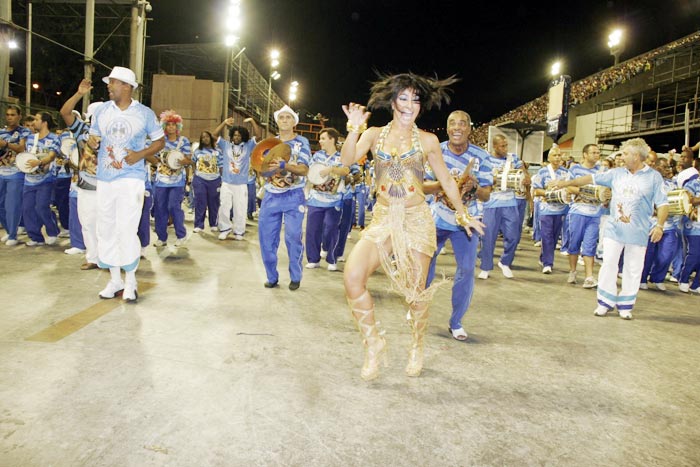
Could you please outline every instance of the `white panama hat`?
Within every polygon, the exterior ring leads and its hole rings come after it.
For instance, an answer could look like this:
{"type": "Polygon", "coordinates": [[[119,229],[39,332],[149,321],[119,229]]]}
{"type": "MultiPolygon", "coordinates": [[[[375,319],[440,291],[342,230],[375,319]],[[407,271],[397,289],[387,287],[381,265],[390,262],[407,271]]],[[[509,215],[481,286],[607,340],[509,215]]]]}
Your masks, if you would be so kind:
{"type": "Polygon", "coordinates": [[[109,76],[103,77],[102,81],[108,85],[110,79],[115,79],[131,85],[135,90],[138,86],[138,82],[137,84],[136,79],[134,72],[130,69],[125,67],[115,66],[112,70],[109,76]]]}

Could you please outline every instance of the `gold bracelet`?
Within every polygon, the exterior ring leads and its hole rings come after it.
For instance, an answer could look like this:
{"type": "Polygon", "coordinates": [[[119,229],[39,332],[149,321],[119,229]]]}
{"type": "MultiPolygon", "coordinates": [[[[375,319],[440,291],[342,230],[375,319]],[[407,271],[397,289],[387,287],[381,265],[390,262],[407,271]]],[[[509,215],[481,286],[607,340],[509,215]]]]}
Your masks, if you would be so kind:
{"type": "Polygon", "coordinates": [[[461,215],[455,215],[455,220],[457,224],[463,227],[464,227],[468,226],[472,219],[472,218],[466,211],[461,215]]]}
{"type": "Polygon", "coordinates": [[[346,125],[346,129],[348,133],[356,133],[360,134],[366,130],[367,128],[367,123],[365,122],[360,125],[353,125],[349,120],[346,125]]]}

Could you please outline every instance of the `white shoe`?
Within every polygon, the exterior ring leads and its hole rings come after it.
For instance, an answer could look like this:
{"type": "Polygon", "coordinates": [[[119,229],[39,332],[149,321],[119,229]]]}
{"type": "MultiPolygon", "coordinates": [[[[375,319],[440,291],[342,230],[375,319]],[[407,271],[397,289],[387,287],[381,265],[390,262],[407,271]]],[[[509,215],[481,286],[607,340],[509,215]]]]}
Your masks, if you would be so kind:
{"type": "Polygon", "coordinates": [[[570,271],[568,275],[567,282],[567,283],[572,284],[576,284],[576,275],[577,275],[576,271],[570,271]]]}
{"type": "Polygon", "coordinates": [[[339,256],[338,258],[337,256],[337,261],[340,262],[345,262],[345,260],[344,256],[339,256]]]}
{"type": "Polygon", "coordinates": [[[540,242],[542,241],[537,241],[532,245],[535,247],[540,247],[542,243],[540,242]]]}
{"type": "Polygon", "coordinates": [[[50,245],[54,245],[57,241],[57,237],[53,236],[50,236],[46,237],[46,244],[50,245]]]}
{"type": "Polygon", "coordinates": [[[155,247],[162,247],[166,246],[167,243],[158,239],[154,244],[155,247]]]}
{"type": "Polygon", "coordinates": [[[231,232],[230,228],[229,230],[221,231],[217,238],[220,240],[226,240],[226,239],[231,232]]]}
{"type": "Polygon", "coordinates": [[[144,258],[145,258],[147,250],[146,246],[141,248],[140,256],[144,258]]]}
{"type": "Polygon", "coordinates": [[[509,278],[509,279],[514,277],[512,271],[509,266],[502,264],[499,260],[498,265],[501,269],[504,276],[504,277],[509,278]]]}
{"type": "Polygon", "coordinates": [[[210,228],[210,231],[213,232],[218,232],[219,230],[217,226],[214,226],[210,228]]]}
{"type": "Polygon", "coordinates": [[[122,292],[124,288],[124,282],[115,283],[111,279],[103,290],[99,292],[99,297],[103,299],[109,299],[114,298],[118,294],[122,292]]]}
{"type": "Polygon", "coordinates": [[[621,318],[626,320],[630,320],[632,319],[632,315],[631,310],[618,310],[619,316],[621,318]]]}
{"type": "Polygon", "coordinates": [[[488,279],[489,275],[489,271],[485,271],[483,270],[479,272],[478,278],[483,280],[488,279]]]}
{"type": "Polygon", "coordinates": [[[585,266],[585,264],[582,256],[579,256],[578,261],[577,259],[577,264],[581,266],[585,266]]]}
{"type": "Polygon", "coordinates": [[[679,291],[684,293],[688,293],[689,291],[689,284],[687,283],[679,283],[679,291]]]}
{"type": "Polygon", "coordinates": [[[605,317],[609,310],[607,307],[600,305],[598,305],[596,309],[594,311],[594,316],[605,317]]]}
{"type": "Polygon", "coordinates": [[[597,287],[597,281],[592,277],[587,277],[584,281],[582,287],[586,289],[589,289],[597,287]]]}
{"type": "Polygon", "coordinates": [[[124,301],[129,302],[136,302],[138,297],[137,284],[125,284],[124,287],[122,297],[124,301]]]}
{"type": "Polygon", "coordinates": [[[545,274],[551,274],[552,272],[552,267],[550,266],[544,266],[542,270],[542,273],[545,274]]]}
{"type": "Polygon", "coordinates": [[[58,235],[59,238],[69,238],[70,236],[70,231],[62,228],[58,235]]]}
{"type": "Polygon", "coordinates": [[[700,287],[696,288],[689,288],[689,292],[691,293],[700,294],[700,287]]]}
{"type": "Polygon", "coordinates": [[[640,283],[639,289],[642,290],[648,290],[648,284],[646,283],[640,283]]]}
{"type": "Polygon", "coordinates": [[[196,226],[193,230],[194,233],[199,233],[203,231],[204,229],[197,227],[196,226]]]}
{"type": "Polygon", "coordinates": [[[321,250],[320,255],[321,258],[324,259],[325,259],[327,255],[327,251],[321,250]]]}
{"type": "Polygon", "coordinates": [[[187,239],[188,238],[184,237],[182,238],[178,238],[174,243],[175,246],[178,247],[183,246],[187,239]]]}
{"type": "Polygon", "coordinates": [[[16,246],[18,243],[19,242],[15,239],[9,239],[4,243],[8,246],[16,246]]]}
{"type": "Polygon", "coordinates": [[[673,283],[678,283],[678,279],[674,278],[676,277],[670,276],[668,280],[673,283]]]}
{"type": "Polygon", "coordinates": [[[21,226],[19,226],[17,232],[18,235],[25,235],[26,233],[26,228],[21,226]]]}
{"type": "Polygon", "coordinates": [[[307,263],[305,266],[305,268],[309,269],[313,269],[321,267],[319,263],[307,263]]]}
{"type": "Polygon", "coordinates": [[[5,241],[9,240],[9,234],[4,235],[2,238],[0,238],[1,243],[2,242],[7,242],[5,241]]]}
{"type": "Polygon", "coordinates": [[[242,234],[234,234],[233,237],[234,240],[240,241],[244,240],[244,238],[242,234]]]}
{"type": "Polygon", "coordinates": [[[566,251],[560,251],[560,254],[564,256],[569,256],[569,253],[566,251]]]}
{"type": "Polygon", "coordinates": [[[336,264],[328,264],[327,269],[329,271],[337,271],[338,269],[336,264]]]}
{"type": "Polygon", "coordinates": [[[40,246],[44,245],[44,242],[38,242],[31,240],[30,240],[26,242],[27,247],[28,246],[40,246]]]}
{"type": "Polygon", "coordinates": [[[70,255],[75,255],[85,253],[85,250],[80,249],[76,247],[72,247],[63,251],[65,252],[63,253],[70,255]]]}
{"type": "Polygon", "coordinates": [[[667,290],[666,286],[662,283],[653,283],[653,284],[657,289],[661,291],[665,291],[667,290]]]}

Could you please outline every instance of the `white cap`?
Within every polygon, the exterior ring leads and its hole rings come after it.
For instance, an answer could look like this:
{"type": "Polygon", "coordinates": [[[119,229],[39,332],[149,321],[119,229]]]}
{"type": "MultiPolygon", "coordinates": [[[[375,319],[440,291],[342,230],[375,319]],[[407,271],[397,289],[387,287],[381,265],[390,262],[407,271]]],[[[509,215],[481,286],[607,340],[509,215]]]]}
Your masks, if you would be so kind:
{"type": "Polygon", "coordinates": [[[278,110],[274,112],[274,117],[276,122],[278,120],[278,116],[282,113],[289,113],[293,116],[295,121],[296,126],[299,122],[299,117],[298,113],[295,113],[292,108],[287,105],[284,105],[283,107],[278,110]]]}
{"type": "Polygon", "coordinates": [[[135,89],[138,87],[138,83],[136,82],[136,78],[134,72],[130,69],[125,67],[115,66],[112,70],[109,76],[105,77],[102,79],[104,83],[108,84],[110,79],[116,79],[130,85],[135,89]]]}

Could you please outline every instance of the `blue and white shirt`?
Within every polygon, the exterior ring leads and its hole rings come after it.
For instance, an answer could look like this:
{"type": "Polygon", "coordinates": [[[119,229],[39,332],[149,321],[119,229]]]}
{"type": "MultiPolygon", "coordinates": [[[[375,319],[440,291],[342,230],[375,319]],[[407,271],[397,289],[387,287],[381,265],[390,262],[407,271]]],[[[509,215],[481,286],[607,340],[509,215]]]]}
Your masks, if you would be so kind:
{"type": "MultiPolygon", "coordinates": [[[[489,199],[490,200],[482,204],[484,208],[513,207],[518,205],[515,199],[515,192],[510,189],[503,191],[493,190],[489,199]]],[[[507,164],[510,169],[523,169],[523,164],[516,154],[509,154],[504,158],[500,158],[489,154],[488,162],[493,171],[498,170],[502,172],[507,164]]],[[[499,183],[498,179],[495,183],[499,183]]]]}
{"type": "MultiPolygon", "coordinates": [[[[700,219],[692,220],[687,216],[683,216],[682,222],[683,228],[683,234],[686,236],[696,236],[700,235],[700,219]]],[[[700,179],[697,177],[686,182],[683,187],[691,196],[696,197],[700,196],[700,179]]]]}
{"type": "MultiPolygon", "coordinates": [[[[554,170],[550,164],[538,170],[537,177],[533,179],[533,188],[540,189],[544,189],[549,182],[553,180],[568,180],[571,178],[570,173],[567,169],[562,166],[555,170],[554,170]]],[[[568,209],[568,204],[556,203],[548,203],[544,197],[541,197],[539,204],[539,215],[565,215],[568,209]]]]}
{"type": "Polygon", "coordinates": [[[612,189],[612,198],[610,204],[610,221],[605,225],[604,237],[610,238],[620,243],[644,246],[648,245],[648,237],[653,226],[652,219],[654,208],[668,204],[662,176],[656,171],[645,165],[642,169],[633,174],[625,167],[616,168],[600,174],[593,175],[594,184],[606,186],[612,189]]]}
{"type": "MultiPolygon", "coordinates": [[[[295,175],[287,171],[283,171],[267,178],[264,187],[266,192],[271,193],[284,193],[296,189],[303,189],[306,183],[306,177],[295,175]]],[[[293,139],[283,142],[291,147],[291,152],[289,164],[302,164],[308,166],[311,158],[311,151],[308,139],[300,135],[296,135],[293,139]]]]}
{"type": "Polygon", "coordinates": [[[97,179],[108,182],[123,178],[132,178],[144,180],[146,175],[145,160],[141,160],[132,165],[122,162],[129,149],[136,152],[143,150],[148,137],[154,141],[164,138],[164,132],[154,112],[149,108],[133,99],[128,108],[123,111],[112,101],[97,107],[91,119],[89,134],[101,138],[98,156],[97,179]]]}
{"type": "MultiPolygon", "coordinates": [[[[603,212],[602,204],[596,204],[580,202],[575,202],[570,205],[569,213],[590,217],[600,217],[603,212]]],[[[603,172],[600,165],[596,164],[593,168],[587,168],[580,164],[573,164],[569,170],[572,179],[603,172]]]]}
{"type": "MultiPolygon", "coordinates": [[[[49,132],[45,138],[37,139],[35,148],[35,134],[26,140],[26,148],[27,152],[35,153],[37,157],[41,159],[46,157],[50,152],[54,152],[58,155],[60,152],[60,144],[58,135],[49,132]]],[[[33,173],[29,174],[25,174],[24,186],[34,186],[46,183],[51,183],[55,181],[56,164],[54,159],[48,166],[42,166],[33,173]]]]}
{"type": "Polygon", "coordinates": [[[245,143],[236,144],[223,138],[219,137],[216,144],[222,155],[222,182],[234,185],[242,185],[248,183],[250,174],[250,158],[253,150],[256,144],[256,140],[253,136],[245,143]]]}
{"type": "MultiPolygon", "coordinates": [[[[307,198],[307,205],[316,207],[327,208],[334,207],[339,210],[342,204],[343,194],[339,189],[338,185],[342,183],[343,186],[342,178],[335,178],[331,176],[325,184],[319,186],[313,185],[309,191],[307,198]]],[[[319,163],[329,167],[343,167],[340,157],[340,153],[336,151],[334,154],[329,155],[323,150],[319,150],[314,153],[310,160],[310,164],[319,163]]]]}
{"type": "Polygon", "coordinates": [[[171,151],[175,150],[180,151],[183,155],[187,156],[191,154],[191,145],[189,139],[183,136],[178,136],[176,140],[172,141],[166,137],[165,142],[165,146],[160,155],[161,160],[157,169],[155,185],[157,187],[163,188],[184,187],[186,182],[185,168],[181,167],[177,169],[172,169],[167,163],[167,154],[171,151]]]}
{"type": "Polygon", "coordinates": [[[210,181],[219,179],[221,177],[222,159],[223,161],[222,152],[215,148],[202,148],[200,147],[194,151],[192,159],[194,163],[195,171],[195,176],[210,181]]]}
{"type": "MultiPolygon", "coordinates": [[[[5,179],[23,179],[26,174],[18,169],[15,163],[16,154],[8,148],[2,148],[0,151],[0,178],[5,179]]],[[[18,144],[23,140],[27,140],[31,137],[33,137],[33,133],[26,127],[19,126],[13,129],[9,129],[6,127],[0,129],[0,139],[13,144],[18,144]]]]}
{"type": "MultiPolygon", "coordinates": [[[[491,186],[493,182],[492,168],[489,161],[491,157],[485,150],[478,146],[470,144],[464,153],[457,155],[449,149],[449,141],[441,142],[442,154],[450,175],[457,181],[461,178],[470,162],[474,160],[471,171],[476,177],[480,187],[491,186]]],[[[444,192],[434,197],[430,204],[431,209],[437,228],[450,231],[458,231],[463,228],[456,224],[455,211],[451,209],[442,201],[444,192]]],[[[475,197],[467,203],[466,208],[470,216],[483,216],[483,203],[479,203],[475,197]]],[[[432,170],[427,175],[431,181],[436,179],[432,170]]]]}

